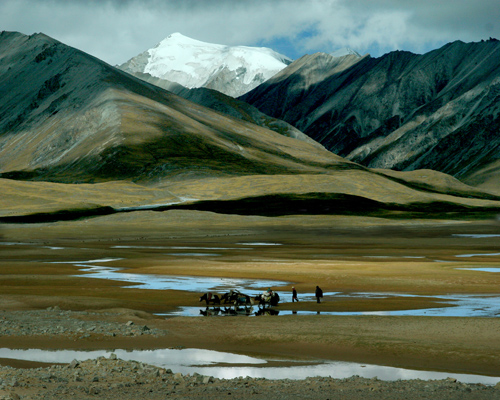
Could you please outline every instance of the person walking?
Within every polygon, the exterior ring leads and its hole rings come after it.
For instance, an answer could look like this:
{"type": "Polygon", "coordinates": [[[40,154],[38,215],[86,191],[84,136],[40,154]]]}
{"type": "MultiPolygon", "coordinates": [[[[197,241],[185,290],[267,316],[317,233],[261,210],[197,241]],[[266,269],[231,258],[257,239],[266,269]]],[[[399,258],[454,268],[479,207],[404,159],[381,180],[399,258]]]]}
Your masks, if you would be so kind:
{"type": "Polygon", "coordinates": [[[292,287],[292,304],[295,301],[299,302],[298,301],[297,292],[295,288],[296,287],[292,287]]]}
{"type": "Polygon", "coordinates": [[[323,297],[323,292],[321,288],[318,287],[320,286],[316,286],[316,288],[315,295],[317,299],[317,303],[320,303],[320,299],[323,297]]]}

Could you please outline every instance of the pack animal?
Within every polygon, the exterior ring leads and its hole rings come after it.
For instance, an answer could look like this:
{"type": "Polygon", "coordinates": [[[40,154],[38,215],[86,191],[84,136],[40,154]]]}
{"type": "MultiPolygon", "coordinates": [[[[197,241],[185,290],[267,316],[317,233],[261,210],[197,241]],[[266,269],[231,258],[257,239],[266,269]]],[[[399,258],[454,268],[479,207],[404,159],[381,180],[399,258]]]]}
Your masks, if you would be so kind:
{"type": "Polygon", "coordinates": [[[269,306],[274,307],[278,305],[280,298],[280,297],[277,292],[273,292],[268,295],[266,294],[260,294],[255,297],[255,302],[256,300],[259,304],[259,308],[260,306],[264,307],[269,306]]]}
{"type": "Polygon", "coordinates": [[[209,292],[204,294],[199,298],[199,300],[200,302],[204,300],[205,300],[206,304],[206,305],[213,304],[219,304],[222,302],[217,294],[213,294],[209,292]]]}

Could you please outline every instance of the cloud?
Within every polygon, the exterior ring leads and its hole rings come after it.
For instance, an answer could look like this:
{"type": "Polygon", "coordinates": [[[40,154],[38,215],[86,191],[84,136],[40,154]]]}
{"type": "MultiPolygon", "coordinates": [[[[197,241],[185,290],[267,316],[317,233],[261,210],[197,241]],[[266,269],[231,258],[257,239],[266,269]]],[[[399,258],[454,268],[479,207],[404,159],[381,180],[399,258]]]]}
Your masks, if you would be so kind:
{"type": "Polygon", "coordinates": [[[42,32],[64,43],[81,49],[112,64],[122,63],[159,42],[171,33],[176,32],[207,42],[231,45],[266,45],[295,58],[307,52],[323,51],[330,52],[346,45],[361,53],[370,52],[374,57],[396,49],[424,52],[453,40],[474,41],[500,36],[500,8],[495,0],[442,0],[438,2],[429,0],[417,2],[405,0],[237,0],[214,0],[208,1],[186,0],[3,0],[0,4],[0,26],[5,30],[13,30],[28,34],[42,32]]]}

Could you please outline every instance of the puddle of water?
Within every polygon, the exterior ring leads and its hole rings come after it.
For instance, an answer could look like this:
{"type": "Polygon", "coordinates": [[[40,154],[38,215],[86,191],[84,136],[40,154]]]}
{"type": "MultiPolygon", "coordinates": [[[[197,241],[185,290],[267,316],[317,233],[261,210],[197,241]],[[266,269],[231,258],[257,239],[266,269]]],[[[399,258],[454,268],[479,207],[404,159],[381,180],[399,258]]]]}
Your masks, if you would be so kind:
{"type": "MultiPolygon", "coordinates": [[[[221,294],[231,290],[237,290],[248,294],[253,297],[259,291],[268,287],[277,287],[289,285],[289,282],[279,281],[205,277],[152,275],[147,275],[127,273],[119,268],[102,266],[97,264],[120,260],[120,258],[106,258],[93,260],[66,262],[61,263],[72,263],[88,274],[76,276],[115,280],[130,283],[125,287],[156,290],[179,290],[199,293],[214,292],[221,294]]],[[[340,312],[322,312],[322,315],[391,315],[414,316],[443,316],[466,317],[500,317],[500,296],[485,296],[451,295],[449,296],[433,296],[438,301],[453,305],[453,307],[379,312],[358,312],[354,313],[340,312]]],[[[203,315],[198,307],[193,308],[185,307],[170,315],[197,316],[203,315]]],[[[347,297],[377,297],[404,296],[404,294],[364,293],[353,293],[347,297]]],[[[299,299],[303,301],[316,301],[314,293],[299,293],[299,299]]],[[[324,293],[324,301],[334,301],[337,295],[345,296],[337,292],[324,293]]],[[[281,298],[281,304],[291,302],[291,292],[279,293],[281,298]]],[[[473,268],[479,270],[490,272],[500,272],[500,268],[473,268]]],[[[292,315],[292,311],[280,311],[278,315],[292,315]]],[[[190,256],[198,253],[175,253],[190,256]]],[[[212,252],[206,255],[214,255],[212,252]]]]}
{"type": "Polygon", "coordinates": [[[84,267],[80,270],[91,274],[77,275],[79,277],[90,277],[100,279],[107,279],[133,283],[134,285],[127,285],[128,288],[133,288],[159,290],[180,290],[199,293],[214,292],[224,293],[232,289],[244,292],[251,290],[257,290],[269,287],[283,286],[289,283],[281,281],[260,280],[256,281],[247,279],[203,277],[179,276],[153,275],[135,274],[123,272],[118,268],[107,267],[96,265],[90,266],[83,262],[75,262],[75,266],[84,267]]]}
{"type": "Polygon", "coordinates": [[[480,267],[474,268],[476,267],[473,267],[469,268],[458,268],[456,269],[463,270],[467,270],[476,271],[487,272],[500,273],[500,267],[494,268],[496,267],[480,267]]]}
{"type": "MultiPolygon", "coordinates": [[[[446,296],[434,296],[434,300],[452,305],[452,307],[407,310],[387,311],[351,312],[319,311],[302,311],[280,310],[279,307],[273,309],[279,312],[273,315],[279,316],[300,315],[319,315],[342,316],[358,316],[367,315],[390,316],[426,316],[449,317],[500,317],[500,297],[496,296],[456,295],[450,295],[446,296]]],[[[194,317],[199,316],[203,316],[207,309],[199,307],[182,307],[174,312],[161,315],[168,316],[189,316],[194,317]]],[[[367,298],[408,297],[421,297],[412,295],[396,294],[370,293],[355,293],[347,296],[342,294],[342,298],[367,298]]],[[[215,307],[210,307],[209,312],[207,316],[224,316],[225,314],[217,311],[215,307]]],[[[328,293],[322,302],[335,301],[335,293],[328,293]]],[[[285,296],[281,296],[282,300],[280,303],[290,303],[285,296]]],[[[250,316],[255,316],[259,308],[255,307],[250,316]]],[[[315,299],[313,294],[310,294],[311,300],[315,299]]],[[[301,300],[305,300],[303,296],[301,300]]]]}
{"type": "MultiPolygon", "coordinates": [[[[254,280],[223,278],[180,276],[146,275],[126,273],[117,268],[87,264],[113,261],[118,259],[103,259],[74,263],[90,274],[78,276],[114,280],[131,283],[125,287],[158,290],[180,290],[199,293],[213,292],[224,293],[232,289],[252,295],[256,295],[255,291],[259,291],[268,287],[278,287],[290,284],[282,281],[254,280]]],[[[433,297],[438,301],[448,303],[454,307],[447,307],[427,309],[375,312],[322,312],[321,315],[389,315],[412,316],[442,316],[465,317],[500,317],[500,296],[455,295],[433,297]]],[[[403,294],[371,293],[353,293],[346,297],[352,297],[375,298],[397,296],[412,296],[403,294]]],[[[169,316],[201,316],[199,307],[190,308],[185,306],[169,316]]],[[[337,296],[346,296],[338,292],[324,292],[324,301],[334,301],[337,296]]],[[[303,301],[315,301],[314,293],[299,293],[299,299],[303,301]]],[[[291,293],[277,291],[281,298],[281,303],[291,302],[291,293]]],[[[278,315],[291,315],[293,311],[280,311],[278,315]]],[[[302,311],[300,315],[306,315],[302,311]]]]}
{"type": "Polygon", "coordinates": [[[150,250],[148,249],[157,250],[155,249],[164,250],[172,249],[175,250],[252,250],[248,248],[237,248],[215,247],[210,247],[188,246],[147,246],[117,245],[110,248],[127,249],[143,249],[150,250]]]}
{"type": "Polygon", "coordinates": [[[432,296],[435,300],[453,305],[453,307],[433,308],[427,309],[407,310],[376,312],[342,313],[332,314],[335,315],[380,315],[403,316],[429,316],[452,317],[500,317],[500,297],[496,296],[459,295],[448,295],[446,296],[432,296]]]}
{"type": "Polygon", "coordinates": [[[77,266],[83,264],[87,266],[86,264],[102,263],[116,261],[122,260],[122,258],[107,258],[103,259],[88,260],[80,261],[55,261],[50,263],[57,264],[73,264],[77,266]]]}
{"type": "Polygon", "coordinates": [[[187,202],[193,201],[197,201],[199,199],[195,199],[184,197],[179,197],[179,201],[178,201],[163,203],[136,206],[126,207],[117,208],[116,211],[119,212],[137,211],[142,210],[152,210],[168,206],[181,204],[187,202]]]}
{"type": "Polygon", "coordinates": [[[451,236],[455,237],[474,238],[485,238],[500,237],[500,234],[454,234],[451,236]]]}
{"type": "Polygon", "coordinates": [[[248,248],[234,248],[214,247],[205,247],[185,246],[171,246],[168,248],[172,249],[181,250],[194,250],[192,249],[201,250],[240,250],[240,249],[244,250],[248,250],[248,248]]]}
{"type": "Polygon", "coordinates": [[[475,254],[468,254],[456,255],[455,257],[467,258],[471,257],[482,256],[499,256],[500,254],[500,253],[479,253],[475,254]]]}
{"type": "Polygon", "coordinates": [[[264,242],[263,242],[246,242],[242,243],[237,243],[238,245],[253,246],[280,246],[284,244],[280,243],[264,242]]]}
{"type": "MultiPolygon", "coordinates": [[[[223,379],[230,379],[240,377],[275,379],[304,379],[310,377],[330,377],[338,379],[348,378],[355,375],[366,378],[377,378],[385,381],[416,379],[428,380],[454,378],[461,382],[468,383],[480,383],[488,385],[494,385],[500,381],[500,377],[491,377],[479,375],[447,373],[428,371],[421,371],[374,365],[343,362],[319,362],[309,365],[278,367],[266,367],[267,361],[253,357],[201,349],[158,349],[156,350],[136,350],[132,351],[118,350],[112,351],[120,359],[128,361],[137,361],[187,374],[197,373],[223,379]],[[227,366],[213,366],[216,364],[230,364],[227,366]]],[[[111,356],[111,351],[75,351],[69,350],[51,351],[35,349],[25,350],[18,350],[2,348],[0,352],[0,357],[4,358],[35,361],[39,362],[70,363],[73,359],[80,360],[95,359],[102,356],[107,357],[111,356]]]]}
{"type": "Polygon", "coordinates": [[[117,246],[112,246],[109,248],[124,249],[154,249],[159,249],[163,250],[171,248],[168,246],[145,246],[119,245],[115,245],[117,246]]]}
{"type": "Polygon", "coordinates": [[[213,253],[168,253],[165,255],[176,256],[187,257],[191,256],[196,257],[204,257],[221,256],[221,254],[213,253]]]}

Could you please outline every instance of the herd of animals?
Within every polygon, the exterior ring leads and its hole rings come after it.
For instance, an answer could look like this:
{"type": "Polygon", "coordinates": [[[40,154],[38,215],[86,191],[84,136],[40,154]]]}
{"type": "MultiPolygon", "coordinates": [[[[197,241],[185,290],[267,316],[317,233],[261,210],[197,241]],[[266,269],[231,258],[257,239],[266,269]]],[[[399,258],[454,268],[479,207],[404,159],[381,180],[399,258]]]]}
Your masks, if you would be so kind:
{"type": "Polygon", "coordinates": [[[268,289],[267,291],[254,297],[242,293],[236,290],[232,290],[220,296],[209,292],[202,295],[199,299],[200,302],[204,301],[207,307],[206,310],[201,310],[200,313],[205,316],[212,315],[217,315],[221,314],[226,315],[239,315],[237,314],[251,315],[252,311],[251,307],[255,304],[258,304],[259,309],[254,315],[277,315],[279,311],[268,308],[277,306],[280,299],[279,294],[268,289]],[[214,305],[213,309],[208,308],[210,305],[214,305]],[[221,305],[225,305],[226,306],[221,308],[221,305]]]}

